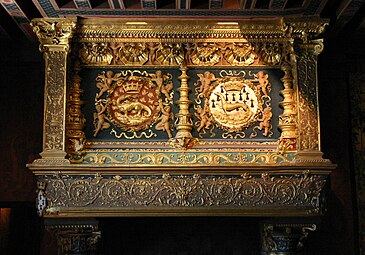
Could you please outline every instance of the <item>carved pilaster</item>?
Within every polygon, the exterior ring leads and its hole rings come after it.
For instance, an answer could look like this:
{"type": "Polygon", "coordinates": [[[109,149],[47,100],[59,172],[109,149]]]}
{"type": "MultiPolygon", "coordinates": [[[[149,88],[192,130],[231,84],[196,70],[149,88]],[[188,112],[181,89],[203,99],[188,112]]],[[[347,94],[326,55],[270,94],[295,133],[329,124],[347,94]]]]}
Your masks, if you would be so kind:
{"type": "Polygon", "coordinates": [[[46,220],[45,223],[47,231],[53,232],[57,240],[58,251],[58,255],[67,255],[86,254],[93,255],[100,254],[99,247],[99,242],[101,238],[101,233],[98,229],[98,223],[94,220],[89,220],[46,220]]]}
{"type": "Polygon", "coordinates": [[[323,39],[317,39],[315,40],[304,40],[304,43],[300,45],[299,49],[298,66],[298,87],[297,91],[298,105],[298,121],[299,119],[298,128],[298,153],[296,157],[296,162],[311,162],[326,161],[322,159],[322,154],[320,151],[320,131],[319,122],[318,99],[318,95],[317,90],[318,86],[317,75],[317,58],[323,49],[323,39]]]}
{"type": "Polygon", "coordinates": [[[262,232],[262,255],[299,255],[303,254],[303,249],[304,243],[310,231],[316,231],[316,224],[264,224],[262,232]]]}
{"type": "Polygon", "coordinates": [[[189,77],[186,73],[188,69],[184,63],[180,68],[182,73],[180,77],[181,83],[180,87],[177,89],[180,93],[180,97],[177,103],[179,107],[179,111],[177,115],[177,118],[175,126],[177,132],[174,138],[170,139],[170,143],[173,147],[180,148],[189,148],[193,146],[197,141],[197,139],[192,137],[191,133],[193,125],[190,112],[189,114],[189,107],[192,102],[188,98],[189,92],[188,82],[189,77]]]}
{"type": "Polygon", "coordinates": [[[76,27],[76,19],[35,19],[30,23],[40,42],[40,51],[43,52],[45,61],[45,80],[44,115],[43,151],[41,154],[42,158],[34,162],[34,164],[57,165],[70,163],[65,158],[66,154],[65,135],[66,130],[65,126],[66,122],[66,86],[68,53],[70,52],[70,41],[76,27]]]}

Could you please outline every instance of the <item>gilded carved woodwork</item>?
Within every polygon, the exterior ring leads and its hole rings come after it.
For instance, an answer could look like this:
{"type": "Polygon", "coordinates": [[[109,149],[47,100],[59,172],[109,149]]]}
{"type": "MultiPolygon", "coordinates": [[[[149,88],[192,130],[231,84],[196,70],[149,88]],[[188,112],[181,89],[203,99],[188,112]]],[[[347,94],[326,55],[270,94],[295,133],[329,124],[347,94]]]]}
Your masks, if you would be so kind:
{"type": "Polygon", "coordinates": [[[40,51],[44,53],[45,63],[45,101],[44,134],[42,158],[36,162],[42,164],[68,164],[69,160],[65,160],[66,152],[66,126],[66,91],[67,69],[68,53],[70,49],[69,43],[77,26],[75,20],[67,19],[51,19],[47,20],[39,19],[34,19],[31,24],[40,42],[40,51]]]}
{"type": "Polygon", "coordinates": [[[192,102],[189,98],[189,90],[187,82],[189,78],[186,73],[187,68],[184,62],[180,69],[182,73],[179,79],[181,81],[181,85],[178,90],[180,94],[180,98],[176,103],[178,104],[179,110],[175,124],[175,129],[176,127],[177,132],[174,138],[170,140],[170,145],[176,148],[188,148],[193,147],[194,144],[198,142],[198,138],[193,138],[191,133],[193,125],[192,122],[191,115],[189,111],[189,107],[192,102]]]}
{"type": "Polygon", "coordinates": [[[323,21],[286,18],[267,20],[245,20],[236,22],[194,21],[175,21],[168,23],[159,21],[133,22],[109,20],[81,20],[77,22],[69,20],[34,20],[33,25],[44,52],[46,67],[44,145],[42,158],[29,165],[39,179],[38,210],[47,217],[99,215],[167,214],[184,211],[188,214],[283,215],[319,215],[322,210],[325,180],[333,166],[329,161],[322,159],[320,149],[317,92],[317,56],[323,47],[321,40],[316,38],[325,26],[323,21]],[[68,67],[70,51],[73,69],[68,67]],[[308,169],[315,174],[301,173],[308,169]]]}
{"type": "Polygon", "coordinates": [[[283,214],[289,215],[291,211],[303,210],[303,214],[317,214],[322,208],[320,195],[325,183],[323,176],[310,174],[306,172],[300,175],[292,176],[279,175],[271,176],[267,173],[253,176],[245,172],[240,176],[234,175],[229,177],[223,176],[179,175],[172,175],[168,174],[147,176],[127,176],[121,175],[105,176],[98,174],[84,178],[80,178],[66,175],[46,176],[42,181],[47,182],[46,194],[47,200],[47,207],[44,212],[45,216],[66,212],[76,211],[82,209],[97,214],[97,209],[102,214],[113,213],[111,208],[123,208],[123,210],[136,212],[150,209],[156,212],[165,208],[184,209],[197,213],[201,210],[225,209],[229,211],[234,209],[249,210],[256,207],[256,213],[271,215],[277,210],[287,210],[283,214]]]}
{"type": "Polygon", "coordinates": [[[79,63],[75,63],[73,76],[68,88],[67,95],[67,103],[66,126],[66,130],[67,144],[66,151],[70,156],[70,161],[77,162],[82,160],[84,146],[86,139],[85,133],[83,131],[85,120],[84,116],[82,112],[81,108],[84,103],[80,98],[83,92],[84,91],[80,88],[81,84],[81,78],[78,74],[80,70],[79,63]]]}
{"type": "MultiPolygon", "coordinates": [[[[244,165],[260,166],[262,167],[270,165],[290,163],[293,158],[293,154],[286,153],[288,154],[279,153],[274,150],[265,152],[260,152],[260,150],[220,149],[213,149],[201,151],[191,149],[188,151],[176,151],[152,149],[124,149],[122,150],[114,149],[104,150],[100,149],[96,152],[87,150],[84,159],[84,164],[101,164],[106,166],[117,165],[132,167],[147,166],[154,167],[158,166],[163,167],[172,167],[178,164],[182,167],[197,167],[201,166],[218,167],[236,167],[244,165]]],[[[181,139],[181,141],[186,141],[189,139],[181,139]]]]}
{"type": "Polygon", "coordinates": [[[239,72],[228,72],[223,70],[218,74],[222,77],[216,77],[213,73],[206,71],[202,74],[197,74],[200,80],[196,84],[195,94],[196,110],[195,114],[198,119],[195,125],[201,139],[208,129],[211,137],[215,137],[214,128],[220,128],[228,132],[222,134],[222,138],[232,137],[232,133],[238,133],[241,138],[246,137],[245,129],[251,126],[255,123],[259,123],[253,129],[250,137],[256,137],[258,131],[262,131],[263,135],[270,138],[272,134],[270,121],[272,117],[271,107],[271,98],[269,94],[271,90],[271,86],[268,80],[268,75],[261,71],[252,74],[251,71],[247,74],[243,71],[239,72]]]}
{"type": "Polygon", "coordinates": [[[298,101],[298,110],[299,120],[298,127],[299,137],[298,149],[302,151],[320,151],[319,134],[319,124],[318,101],[317,88],[312,85],[317,83],[317,57],[323,49],[323,40],[313,40],[313,41],[303,44],[298,59],[298,89],[297,93],[298,101]]]}
{"type": "MultiPolygon", "coordinates": [[[[154,125],[155,130],[161,130],[167,133],[168,137],[172,138],[170,119],[175,118],[171,112],[172,97],[173,95],[172,91],[173,85],[170,74],[163,74],[161,70],[157,70],[155,74],[153,73],[141,72],[137,70],[127,70],[115,74],[111,71],[104,71],[99,74],[96,79],[96,85],[99,90],[95,97],[94,128],[93,136],[96,137],[102,130],[111,128],[112,123],[123,131],[133,133],[133,137],[138,137],[137,132],[150,129],[154,125]]],[[[113,133],[118,136],[113,128],[113,133]]]]}

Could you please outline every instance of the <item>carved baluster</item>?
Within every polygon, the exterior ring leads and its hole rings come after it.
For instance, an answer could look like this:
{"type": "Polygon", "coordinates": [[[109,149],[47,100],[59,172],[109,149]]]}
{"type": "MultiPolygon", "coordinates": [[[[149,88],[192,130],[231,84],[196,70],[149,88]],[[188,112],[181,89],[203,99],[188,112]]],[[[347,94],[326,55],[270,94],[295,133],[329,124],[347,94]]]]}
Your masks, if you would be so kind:
{"type": "Polygon", "coordinates": [[[44,116],[43,151],[41,154],[42,158],[34,162],[34,164],[60,165],[65,164],[69,164],[69,161],[65,159],[66,153],[65,143],[66,121],[66,86],[68,53],[70,52],[70,41],[74,33],[76,26],[76,19],[35,19],[30,23],[40,42],[40,51],[43,52],[45,61],[45,83],[44,116]]]}
{"type": "Polygon", "coordinates": [[[177,119],[175,125],[177,132],[174,138],[170,139],[170,143],[173,147],[182,148],[188,148],[193,146],[197,141],[197,139],[192,137],[191,131],[193,126],[191,118],[191,114],[189,112],[189,107],[191,103],[188,96],[189,94],[188,82],[189,77],[186,73],[188,69],[184,63],[180,68],[182,73],[180,77],[181,83],[180,88],[176,89],[180,92],[180,99],[176,102],[179,107],[179,111],[177,115],[177,119]]]}
{"type": "Polygon", "coordinates": [[[85,139],[85,135],[83,131],[85,120],[82,112],[81,107],[83,103],[80,98],[83,91],[80,87],[81,83],[81,78],[78,74],[80,70],[80,66],[77,62],[74,67],[74,74],[72,78],[72,82],[70,83],[67,95],[68,98],[67,103],[67,110],[66,123],[67,131],[66,135],[68,139],[67,142],[67,146],[66,150],[69,155],[72,162],[79,162],[83,160],[82,156],[84,155],[83,150],[85,139]]]}
{"type": "Polygon", "coordinates": [[[292,150],[296,150],[297,126],[297,116],[294,97],[295,97],[293,86],[293,82],[294,80],[292,72],[292,68],[290,64],[284,63],[282,66],[282,70],[285,72],[284,76],[281,80],[283,81],[284,89],[279,92],[283,96],[284,100],[278,104],[283,108],[283,113],[279,117],[279,122],[278,126],[282,132],[280,139],[279,152],[283,153],[285,151],[292,150]]]}

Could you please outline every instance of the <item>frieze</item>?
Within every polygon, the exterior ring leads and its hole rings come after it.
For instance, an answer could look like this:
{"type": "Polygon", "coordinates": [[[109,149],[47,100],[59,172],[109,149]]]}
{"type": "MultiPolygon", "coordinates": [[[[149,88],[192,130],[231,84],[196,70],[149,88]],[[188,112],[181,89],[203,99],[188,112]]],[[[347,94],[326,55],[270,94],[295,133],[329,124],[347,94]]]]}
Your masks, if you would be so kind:
{"type": "Polygon", "coordinates": [[[83,164],[92,164],[130,166],[167,166],[173,166],[177,164],[181,166],[231,166],[250,165],[248,164],[257,165],[284,164],[292,161],[294,155],[291,153],[280,153],[276,151],[259,151],[225,150],[213,150],[207,151],[195,150],[181,151],[144,149],[127,150],[129,149],[121,150],[116,149],[104,150],[99,149],[98,151],[93,151],[85,150],[85,154],[83,164]]]}
{"type": "Polygon", "coordinates": [[[43,176],[42,181],[47,183],[45,194],[47,201],[47,207],[44,212],[47,215],[69,210],[90,210],[101,208],[107,212],[108,208],[134,210],[142,209],[181,208],[189,208],[198,210],[203,208],[210,209],[225,208],[238,209],[273,210],[283,208],[302,209],[305,214],[319,214],[321,210],[321,193],[326,182],[323,176],[306,173],[298,175],[271,175],[267,173],[253,176],[246,174],[231,176],[204,176],[196,174],[192,175],[172,175],[168,174],[147,176],[124,176],[120,175],[106,176],[101,175],[76,177],[64,175],[50,176],[43,176]]]}

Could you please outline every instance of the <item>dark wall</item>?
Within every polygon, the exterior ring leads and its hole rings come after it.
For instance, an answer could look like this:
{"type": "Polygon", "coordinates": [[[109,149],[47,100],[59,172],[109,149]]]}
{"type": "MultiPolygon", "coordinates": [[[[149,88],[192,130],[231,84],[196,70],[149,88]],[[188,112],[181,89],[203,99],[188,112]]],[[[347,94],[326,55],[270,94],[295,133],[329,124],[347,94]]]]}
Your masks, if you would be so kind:
{"type": "Polygon", "coordinates": [[[35,206],[35,197],[36,183],[34,175],[26,167],[26,163],[33,161],[41,150],[42,134],[43,92],[43,61],[38,49],[38,45],[25,41],[7,41],[0,41],[1,56],[0,61],[0,111],[1,115],[0,126],[0,208],[6,208],[0,216],[0,240],[2,240],[0,254],[39,254],[40,234],[40,220],[36,213],[35,206]]]}

